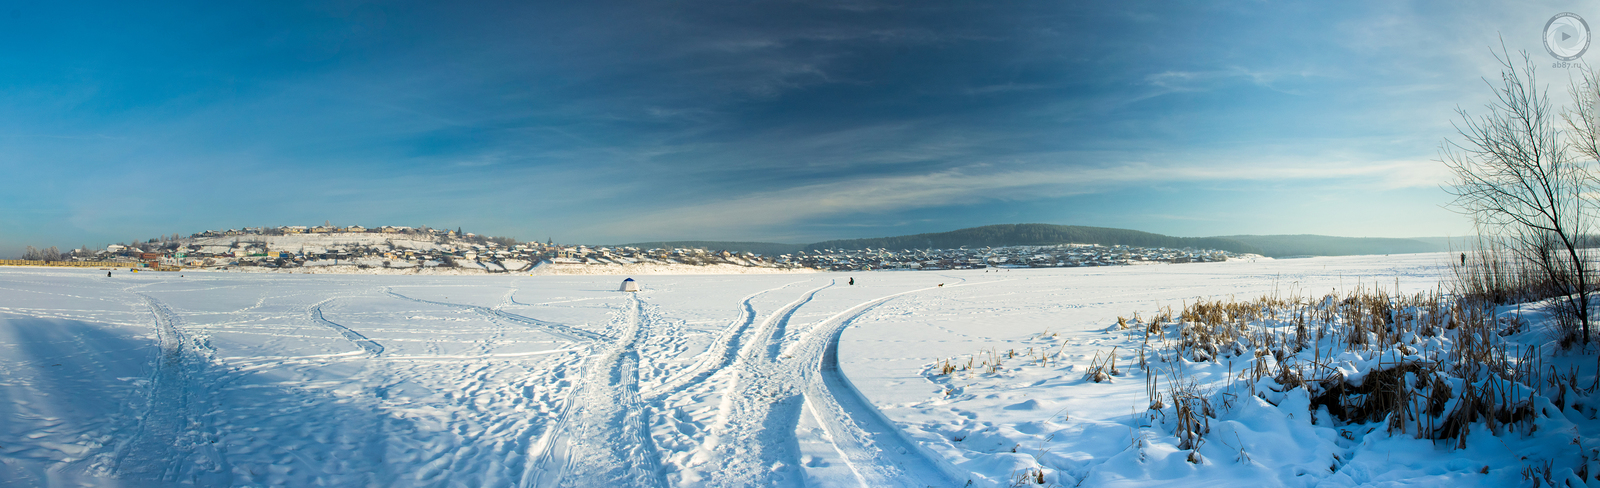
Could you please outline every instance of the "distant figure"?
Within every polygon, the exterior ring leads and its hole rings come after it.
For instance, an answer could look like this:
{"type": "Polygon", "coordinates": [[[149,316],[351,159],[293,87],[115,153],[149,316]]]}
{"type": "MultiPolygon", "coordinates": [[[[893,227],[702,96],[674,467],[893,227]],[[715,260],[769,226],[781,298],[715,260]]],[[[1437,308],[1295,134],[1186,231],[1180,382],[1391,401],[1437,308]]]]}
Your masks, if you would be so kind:
{"type": "Polygon", "coordinates": [[[1461,253],[1460,258],[1462,267],[1463,266],[1464,267],[1466,263],[1466,257],[1465,253],[1461,253]]]}
{"type": "Polygon", "coordinates": [[[938,287],[942,287],[945,285],[942,283],[940,283],[936,286],[938,287]]]}
{"type": "Polygon", "coordinates": [[[852,276],[849,280],[848,284],[850,285],[854,285],[854,280],[852,276]]]}
{"type": "Polygon", "coordinates": [[[107,276],[110,277],[112,276],[112,272],[108,271],[107,276]]]}

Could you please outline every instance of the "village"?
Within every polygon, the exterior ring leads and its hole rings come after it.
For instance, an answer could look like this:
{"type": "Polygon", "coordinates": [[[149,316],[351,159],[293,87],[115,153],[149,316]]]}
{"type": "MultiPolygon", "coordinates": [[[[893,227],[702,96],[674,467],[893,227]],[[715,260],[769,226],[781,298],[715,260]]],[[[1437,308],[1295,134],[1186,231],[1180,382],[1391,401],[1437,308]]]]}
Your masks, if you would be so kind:
{"type": "Polygon", "coordinates": [[[1089,245],[1064,244],[1052,246],[1021,246],[890,251],[886,249],[842,250],[827,250],[780,257],[780,263],[794,262],[809,268],[840,271],[885,269],[920,270],[974,269],[989,268],[1042,268],[1125,265],[1141,263],[1167,263],[1218,262],[1245,256],[1224,251],[1089,245]]]}
{"type": "Polygon", "coordinates": [[[929,270],[1109,266],[1148,263],[1216,262],[1247,256],[1223,251],[1075,244],[915,250],[862,249],[858,250],[827,249],[772,256],[746,252],[692,248],[650,248],[576,245],[530,242],[427,227],[380,226],[374,228],[326,225],[265,227],[205,231],[185,237],[175,235],[133,244],[113,244],[100,251],[86,248],[55,254],[59,258],[26,264],[144,268],[161,271],[196,269],[312,270],[357,272],[373,269],[420,271],[434,269],[498,273],[530,271],[544,264],[576,265],[596,267],[638,265],[696,266],[725,265],[783,270],[929,270]]]}

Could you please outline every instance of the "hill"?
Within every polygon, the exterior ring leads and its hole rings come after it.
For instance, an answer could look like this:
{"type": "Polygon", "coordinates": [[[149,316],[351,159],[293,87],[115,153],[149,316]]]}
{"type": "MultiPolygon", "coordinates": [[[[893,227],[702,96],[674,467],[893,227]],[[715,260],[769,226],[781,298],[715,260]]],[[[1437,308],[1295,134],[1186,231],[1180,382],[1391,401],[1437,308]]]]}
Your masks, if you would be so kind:
{"type": "Polygon", "coordinates": [[[1211,249],[1245,253],[1260,253],[1259,249],[1240,241],[1226,238],[1199,238],[1177,237],[1124,229],[1046,224],[1002,224],[963,229],[940,233],[932,233],[893,237],[823,241],[805,246],[806,250],[837,249],[886,248],[891,250],[906,249],[1019,246],[1028,245],[1053,245],[1069,243],[1150,247],[1211,249]]]}
{"type": "Polygon", "coordinates": [[[646,242],[623,245],[642,248],[698,248],[773,255],[791,254],[801,250],[886,248],[891,250],[908,249],[1052,245],[1068,243],[1178,248],[1188,247],[1263,254],[1270,257],[1396,254],[1445,251],[1454,243],[1458,249],[1461,243],[1441,238],[1362,238],[1316,235],[1239,235],[1195,238],[1170,236],[1126,229],[1048,224],[1002,224],[954,230],[947,232],[876,238],[831,240],[809,244],[791,244],[756,242],[690,241],[646,242]]]}
{"type": "Polygon", "coordinates": [[[1271,257],[1302,256],[1310,255],[1326,256],[1421,253],[1447,250],[1442,243],[1428,242],[1417,239],[1393,238],[1360,238],[1314,235],[1237,235],[1219,237],[1244,243],[1260,250],[1261,254],[1271,257]]]}

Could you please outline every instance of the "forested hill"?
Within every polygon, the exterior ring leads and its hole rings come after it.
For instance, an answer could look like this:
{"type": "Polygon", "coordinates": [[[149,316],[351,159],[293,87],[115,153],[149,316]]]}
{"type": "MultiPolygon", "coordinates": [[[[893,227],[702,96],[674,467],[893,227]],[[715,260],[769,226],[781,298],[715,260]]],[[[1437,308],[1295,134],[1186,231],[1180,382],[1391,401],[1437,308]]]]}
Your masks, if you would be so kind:
{"type": "Polygon", "coordinates": [[[1447,245],[1415,239],[1395,238],[1360,238],[1313,235],[1238,235],[1220,237],[1224,239],[1235,240],[1259,248],[1262,254],[1271,257],[1300,256],[1309,255],[1326,256],[1388,254],[1420,253],[1446,250],[1447,245]]]}
{"type": "Polygon", "coordinates": [[[953,231],[893,237],[824,241],[805,246],[806,250],[884,248],[892,250],[938,248],[1019,246],[1030,245],[1055,245],[1068,243],[1152,247],[1212,249],[1249,253],[1260,253],[1259,249],[1237,240],[1225,238],[1196,238],[1176,237],[1124,229],[1044,224],[1002,224],[962,229],[953,231]]]}

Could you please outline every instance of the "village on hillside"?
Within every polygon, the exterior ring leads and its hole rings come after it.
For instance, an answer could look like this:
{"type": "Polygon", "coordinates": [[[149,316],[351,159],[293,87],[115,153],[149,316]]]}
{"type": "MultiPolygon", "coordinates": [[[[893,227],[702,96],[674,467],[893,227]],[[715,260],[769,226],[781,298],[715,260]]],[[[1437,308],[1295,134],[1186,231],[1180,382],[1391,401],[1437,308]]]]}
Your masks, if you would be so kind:
{"type": "Polygon", "coordinates": [[[746,252],[692,248],[651,248],[594,246],[531,242],[425,227],[382,226],[373,228],[325,225],[266,227],[205,231],[186,237],[175,235],[132,244],[113,244],[102,250],[85,248],[66,252],[31,252],[30,260],[0,262],[4,264],[149,268],[154,270],[207,269],[223,270],[247,268],[265,270],[306,268],[355,272],[372,269],[412,270],[447,269],[496,273],[529,271],[544,264],[594,266],[659,265],[696,266],[722,265],[787,270],[808,269],[838,271],[863,270],[924,270],[1106,266],[1148,263],[1221,262],[1241,255],[1224,251],[1074,244],[890,251],[885,249],[799,251],[793,254],[769,256],[746,252]]]}

